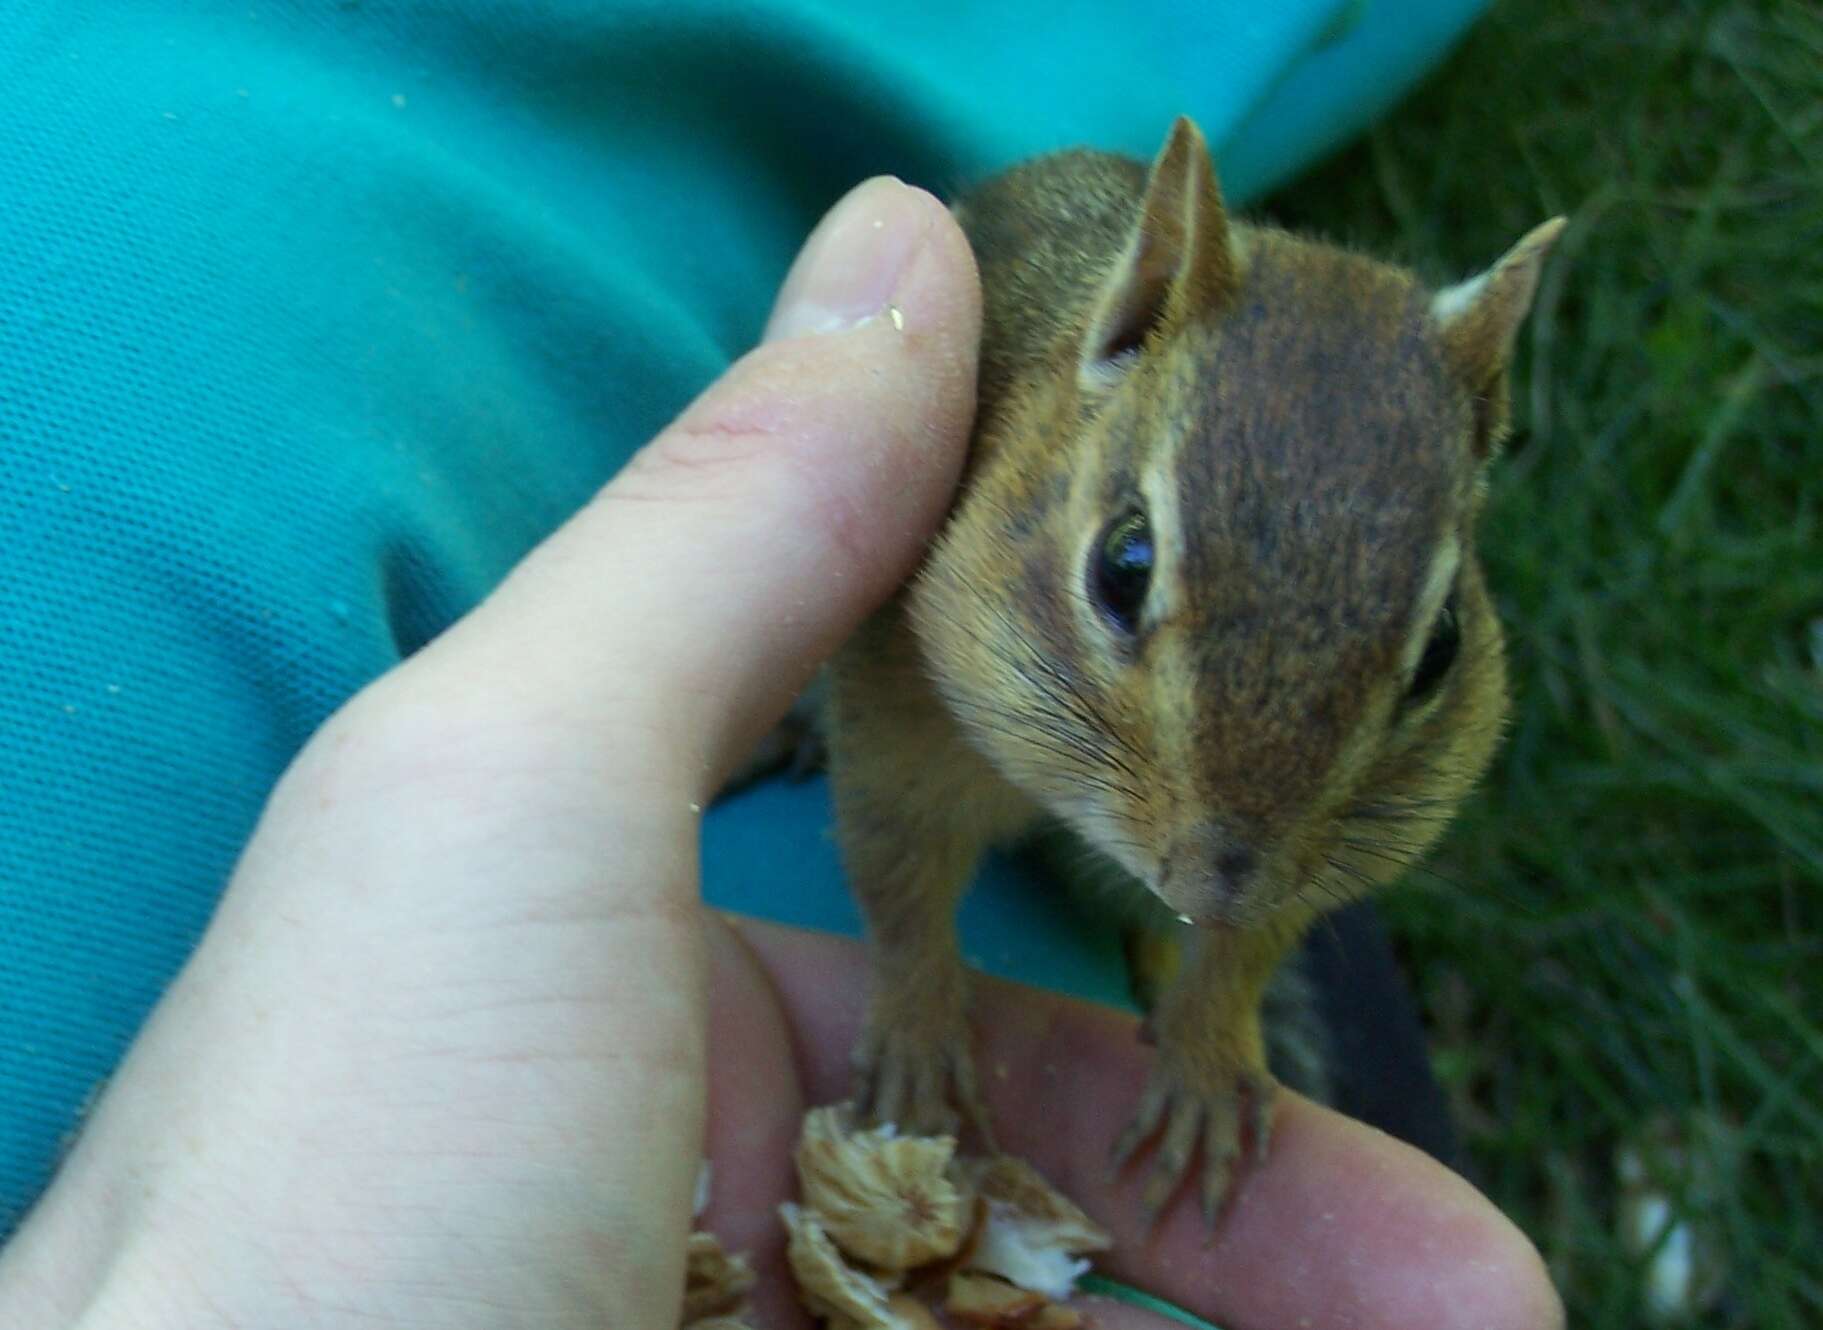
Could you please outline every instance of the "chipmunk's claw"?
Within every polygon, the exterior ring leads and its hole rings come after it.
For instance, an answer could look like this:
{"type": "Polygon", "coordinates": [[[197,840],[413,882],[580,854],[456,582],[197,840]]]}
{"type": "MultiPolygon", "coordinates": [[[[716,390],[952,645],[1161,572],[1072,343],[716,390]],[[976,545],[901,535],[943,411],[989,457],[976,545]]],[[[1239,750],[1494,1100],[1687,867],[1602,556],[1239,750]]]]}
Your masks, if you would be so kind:
{"type": "Polygon", "coordinates": [[[1149,1079],[1134,1113],[1112,1148],[1109,1171],[1110,1182],[1123,1169],[1140,1147],[1158,1128],[1171,1101],[1169,1085],[1160,1078],[1155,1076],[1149,1079]]]}
{"type": "Polygon", "coordinates": [[[1150,1224],[1154,1223],[1185,1180],[1203,1132],[1202,1110],[1193,1103],[1180,1100],[1172,1105],[1163,1133],[1156,1147],[1152,1167],[1142,1194],[1142,1204],[1150,1224]]]}
{"type": "Polygon", "coordinates": [[[945,1036],[924,1039],[903,1030],[863,1036],[852,1057],[854,1102],[859,1121],[871,1124],[890,1124],[907,1133],[957,1135],[965,1123],[976,1130],[988,1151],[996,1150],[989,1117],[980,1093],[965,1029],[945,1036]]]}
{"type": "Polygon", "coordinates": [[[1233,1177],[1231,1162],[1225,1162],[1219,1167],[1211,1164],[1206,1153],[1200,1191],[1201,1209],[1207,1231],[1213,1235],[1233,1177]]]}
{"type": "Polygon", "coordinates": [[[1158,1135],[1154,1159],[1142,1191],[1141,1205],[1149,1227],[1154,1223],[1190,1176],[1200,1152],[1201,1164],[1198,1194],[1204,1218],[1212,1233],[1231,1189],[1241,1151],[1243,1132],[1251,1139],[1253,1160],[1262,1162],[1268,1153],[1276,1083],[1267,1071],[1234,1069],[1218,1076],[1197,1077],[1195,1085],[1186,1070],[1162,1059],[1149,1079],[1132,1118],[1114,1145],[1113,1160],[1115,1172],[1132,1159],[1144,1143],[1158,1135]]]}
{"type": "Polygon", "coordinates": [[[1268,1073],[1249,1082],[1247,1087],[1248,1115],[1248,1131],[1253,1144],[1253,1163],[1263,1165],[1268,1158],[1273,1126],[1273,1113],[1278,1097],[1278,1082],[1268,1073]]]}

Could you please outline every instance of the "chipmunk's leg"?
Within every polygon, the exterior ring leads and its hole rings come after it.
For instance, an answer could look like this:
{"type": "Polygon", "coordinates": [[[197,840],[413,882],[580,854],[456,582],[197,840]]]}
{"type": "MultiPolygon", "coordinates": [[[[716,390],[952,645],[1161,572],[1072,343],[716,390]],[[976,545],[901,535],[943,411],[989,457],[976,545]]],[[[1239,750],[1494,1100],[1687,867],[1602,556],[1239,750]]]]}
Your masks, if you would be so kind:
{"type": "Polygon", "coordinates": [[[847,874],[865,920],[872,964],[865,1023],[853,1054],[857,1107],[867,1121],[889,1121],[910,1132],[952,1131],[959,1123],[954,1104],[989,1141],[988,1119],[977,1088],[966,1016],[967,985],[955,923],[956,908],[986,847],[1029,822],[1033,811],[965,742],[919,672],[914,651],[885,649],[878,625],[845,652],[836,665],[830,711],[829,758],[839,843],[847,874]]]}
{"type": "Polygon", "coordinates": [[[864,1027],[853,1053],[856,1103],[865,1121],[892,1122],[908,1132],[953,1132],[959,1124],[952,1101],[986,1137],[990,1129],[975,1077],[966,1012],[966,978],[954,921],[956,906],[968,883],[985,844],[917,825],[877,809],[868,815],[852,809],[840,819],[845,857],[866,922],[871,958],[870,986],[864,1027]]]}
{"type": "Polygon", "coordinates": [[[1126,1163],[1155,1133],[1160,1136],[1142,1200],[1149,1215],[1156,1217],[1188,1177],[1200,1147],[1202,1167],[1199,1192],[1206,1219],[1213,1226],[1228,1193],[1244,1135],[1251,1140],[1255,1159],[1264,1159],[1269,1146],[1276,1082],[1268,1069],[1260,1017],[1262,992],[1281,959],[1300,937],[1311,916],[1301,911],[1249,928],[1201,927],[1189,936],[1182,970],[1163,994],[1145,1024],[1159,1053],[1135,1114],[1113,1148],[1116,1166],[1126,1163]]]}
{"type": "Polygon", "coordinates": [[[1149,1013],[1156,1009],[1174,977],[1181,972],[1185,945],[1181,928],[1165,928],[1149,923],[1138,923],[1128,927],[1122,936],[1123,952],[1127,968],[1129,993],[1142,1012],[1149,1013]]]}

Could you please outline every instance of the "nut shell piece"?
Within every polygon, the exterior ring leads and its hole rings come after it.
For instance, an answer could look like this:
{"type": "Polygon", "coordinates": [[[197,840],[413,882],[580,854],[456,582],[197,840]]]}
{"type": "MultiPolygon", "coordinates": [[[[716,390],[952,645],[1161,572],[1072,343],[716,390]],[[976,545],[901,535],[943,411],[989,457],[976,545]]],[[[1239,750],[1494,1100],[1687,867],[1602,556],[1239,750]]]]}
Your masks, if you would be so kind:
{"type": "Polygon", "coordinates": [[[738,1311],[746,1295],[754,1285],[756,1275],[744,1254],[728,1254],[714,1235],[703,1231],[692,1231],[687,1242],[683,1321],[688,1324],[707,1318],[730,1316],[738,1311]]]}
{"type": "Polygon", "coordinates": [[[788,1201],[780,1205],[779,1212],[788,1232],[787,1258],[806,1307],[813,1315],[828,1319],[833,1326],[863,1330],[919,1330],[900,1312],[895,1310],[886,1287],[879,1280],[849,1265],[815,1212],[788,1201]]]}
{"type": "Polygon", "coordinates": [[[1042,1225],[1055,1244],[1074,1254],[1108,1250],[1112,1245],[1111,1235],[1046,1180],[1032,1165],[1014,1156],[1002,1154],[989,1157],[958,1160],[956,1174],[991,1205],[997,1205],[1035,1225],[1042,1225]]]}
{"type": "Polygon", "coordinates": [[[893,1293],[889,1299],[889,1309],[900,1318],[908,1330],[945,1330],[930,1308],[909,1293],[893,1293]]]}
{"type": "Polygon", "coordinates": [[[867,1264],[898,1272],[950,1256],[960,1248],[972,1214],[971,1198],[957,1185],[950,1168],[957,1142],[950,1136],[899,1136],[886,1127],[855,1131],[843,1105],[812,1110],[806,1117],[795,1156],[806,1209],[815,1211],[831,1238],[845,1251],[867,1264]]]}
{"type": "Polygon", "coordinates": [[[944,1310],[957,1320],[998,1330],[1077,1330],[1086,1319],[1074,1308],[1050,1300],[1040,1293],[1018,1288],[994,1276],[958,1271],[949,1280],[944,1310]]]}

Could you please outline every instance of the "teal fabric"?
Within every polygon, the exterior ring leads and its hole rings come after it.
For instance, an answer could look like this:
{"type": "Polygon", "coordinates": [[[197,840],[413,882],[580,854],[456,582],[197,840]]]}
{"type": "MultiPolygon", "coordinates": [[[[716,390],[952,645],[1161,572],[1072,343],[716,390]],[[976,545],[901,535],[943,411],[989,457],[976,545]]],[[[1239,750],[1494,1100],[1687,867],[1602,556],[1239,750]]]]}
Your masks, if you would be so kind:
{"type": "MultiPolygon", "coordinates": [[[[1174,113],[1194,113],[1222,149],[1230,195],[1243,201],[1346,135],[1413,79],[1481,3],[1180,0],[1145,7],[1057,4],[507,0],[8,1],[0,22],[0,658],[0,1234],[14,1223],[46,1180],[60,1140],[199,935],[268,790],[297,747],[341,700],[451,622],[753,339],[794,248],[825,206],[860,177],[887,170],[945,192],[1021,156],[1082,141],[1149,155],[1174,113]]],[[[825,927],[852,928],[816,784],[758,789],[709,817],[705,885],[713,902],[825,927]]],[[[1118,963],[1095,931],[1008,869],[968,906],[968,947],[987,969],[1118,999],[1118,963]]]]}

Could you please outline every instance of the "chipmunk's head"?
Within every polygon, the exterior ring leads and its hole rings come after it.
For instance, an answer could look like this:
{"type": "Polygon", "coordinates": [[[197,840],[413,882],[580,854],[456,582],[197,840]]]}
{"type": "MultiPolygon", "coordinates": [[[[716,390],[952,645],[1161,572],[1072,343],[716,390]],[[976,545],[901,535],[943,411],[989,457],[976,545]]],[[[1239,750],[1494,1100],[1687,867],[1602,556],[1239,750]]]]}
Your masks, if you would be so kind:
{"type": "Polygon", "coordinates": [[[914,603],[940,689],[975,741],[1009,778],[1142,880],[1176,913],[1200,922],[1247,924],[1288,908],[1320,909],[1396,875],[1432,841],[1489,762],[1506,706],[1501,636],[1472,546],[1485,469],[1504,432],[1509,352],[1561,220],[1537,228],[1481,277],[1436,293],[1397,268],[1274,231],[1230,227],[1200,133],[1181,119],[1150,170],[1130,235],[1090,308],[1061,334],[1055,370],[999,413],[995,464],[982,468],[930,562],[914,603]]]}

